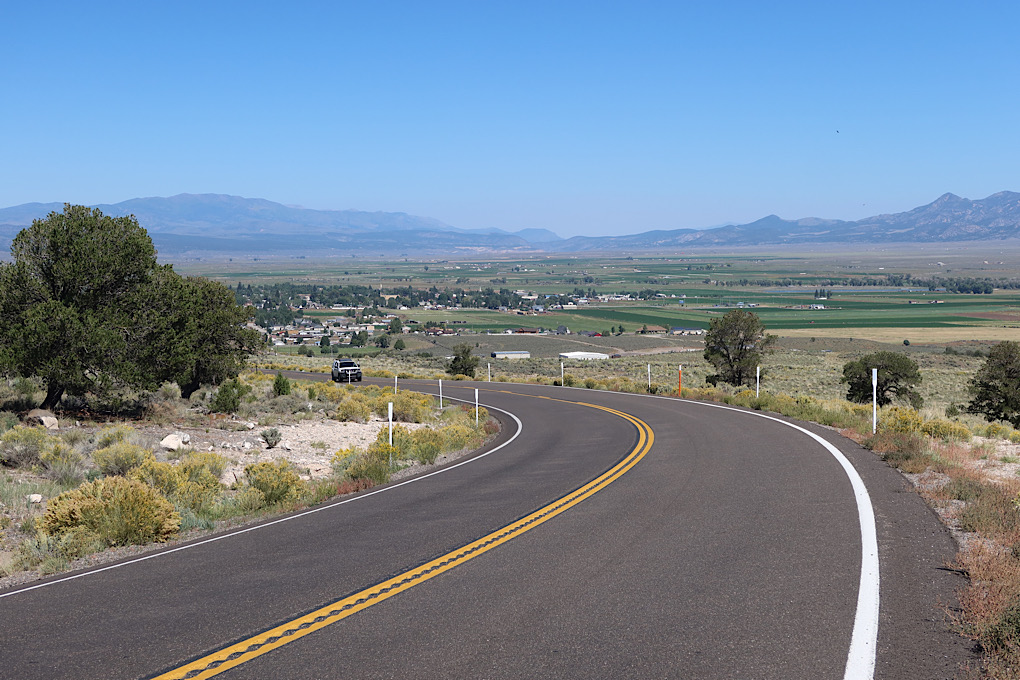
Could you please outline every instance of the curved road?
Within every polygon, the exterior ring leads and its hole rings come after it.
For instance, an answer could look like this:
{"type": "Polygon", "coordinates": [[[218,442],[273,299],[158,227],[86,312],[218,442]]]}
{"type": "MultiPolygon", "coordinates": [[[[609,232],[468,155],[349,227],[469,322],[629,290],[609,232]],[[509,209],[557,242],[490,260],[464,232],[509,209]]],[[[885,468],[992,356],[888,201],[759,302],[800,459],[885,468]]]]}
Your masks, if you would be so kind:
{"type": "MultiPolygon", "coordinates": [[[[800,423],[845,456],[851,475],[820,441],[788,425],[750,412],[673,399],[517,384],[444,382],[444,396],[471,400],[477,386],[483,406],[502,410],[503,433],[479,456],[408,483],[395,484],[303,513],[100,570],[56,577],[31,588],[0,591],[0,678],[340,678],[609,678],[951,678],[971,656],[967,643],[947,630],[940,604],[952,601],[959,578],[944,567],[956,552],[953,541],[899,474],[868,452],[824,429],[800,423]],[[858,518],[873,513],[880,567],[868,574],[867,533],[858,518]],[[857,471],[871,499],[863,512],[850,480],[857,471]]],[[[404,381],[400,387],[435,392],[435,381],[404,381]]]]}

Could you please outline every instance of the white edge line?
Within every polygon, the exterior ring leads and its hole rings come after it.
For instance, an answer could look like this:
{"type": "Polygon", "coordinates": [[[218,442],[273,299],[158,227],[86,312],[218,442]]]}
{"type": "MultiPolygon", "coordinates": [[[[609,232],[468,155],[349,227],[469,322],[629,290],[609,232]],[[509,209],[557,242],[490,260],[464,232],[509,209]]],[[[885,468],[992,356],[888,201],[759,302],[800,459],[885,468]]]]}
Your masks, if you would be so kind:
{"type": "MultiPolygon", "coordinates": [[[[720,404],[664,396],[626,393],[633,396],[679,402],[733,411],[774,421],[802,432],[820,443],[841,465],[851,484],[857,506],[861,537],[862,553],[858,595],[854,622],[843,680],[869,680],[873,678],[876,664],[880,603],[880,571],[876,523],[872,504],[865,483],[851,463],[838,448],[820,436],[800,426],[778,418],[757,412],[720,404]]],[[[591,391],[586,388],[568,388],[591,391]]]]}
{"type": "Polygon", "coordinates": [[[866,485],[852,464],[838,448],[819,435],[800,426],[778,418],[755,412],[712,403],[684,400],[690,403],[739,412],[775,421],[804,433],[825,447],[843,468],[852,486],[857,507],[860,527],[862,549],[860,579],[855,617],[843,680],[869,680],[873,678],[876,663],[880,605],[880,578],[877,531],[872,503],[866,485]]]}
{"type": "MultiPolygon", "coordinates": [[[[349,498],[313,508],[302,512],[253,526],[226,533],[207,539],[111,565],[93,569],[73,575],[0,594],[0,599],[119,568],[162,557],[178,552],[194,548],[303,517],[401,487],[448,471],[478,460],[498,451],[512,443],[523,431],[523,423],[514,413],[496,407],[480,404],[488,409],[503,413],[511,417],[517,425],[517,430],[509,440],[484,453],[423,475],[417,476],[407,480],[349,498]]],[[[460,399],[444,395],[444,400],[457,401],[474,404],[473,400],[460,399]]]]}

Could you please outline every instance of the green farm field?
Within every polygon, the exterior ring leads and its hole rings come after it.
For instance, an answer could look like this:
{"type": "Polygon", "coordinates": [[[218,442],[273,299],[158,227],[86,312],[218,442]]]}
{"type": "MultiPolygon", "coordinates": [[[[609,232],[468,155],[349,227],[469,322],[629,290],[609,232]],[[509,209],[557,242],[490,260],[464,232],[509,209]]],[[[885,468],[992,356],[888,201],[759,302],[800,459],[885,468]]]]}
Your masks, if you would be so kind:
{"type": "MultiPolygon", "coordinates": [[[[285,282],[313,286],[359,284],[380,288],[410,286],[417,288],[509,289],[536,294],[541,305],[545,296],[582,291],[585,295],[628,294],[651,291],[667,296],[628,302],[595,302],[587,306],[528,315],[481,309],[415,309],[398,312],[404,321],[444,323],[464,332],[498,332],[526,327],[615,333],[620,325],[628,335],[647,325],[707,328],[711,319],[741,305],[751,305],[772,333],[795,337],[851,337],[889,342],[908,339],[913,343],[942,343],[972,340],[988,342],[1020,338],[1020,289],[997,289],[991,294],[958,294],[899,286],[840,285],[838,281],[890,276],[1016,279],[1020,274],[1020,247],[995,244],[954,248],[918,247],[906,252],[870,252],[828,253],[768,250],[730,253],[680,253],[657,257],[549,257],[468,261],[433,261],[411,260],[374,262],[359,258],[326,260],[286,259],[180,263],[177,269],[207,276],[231,285],[285,282]],[[818,287],[833,291],[831,299],[815,299],[818,287]],[[825,309],[808,309],[814,303],[824,305],[825,309]]],[[[306,311],[309,317],[330,317],[335,311],[306,311]]]]}

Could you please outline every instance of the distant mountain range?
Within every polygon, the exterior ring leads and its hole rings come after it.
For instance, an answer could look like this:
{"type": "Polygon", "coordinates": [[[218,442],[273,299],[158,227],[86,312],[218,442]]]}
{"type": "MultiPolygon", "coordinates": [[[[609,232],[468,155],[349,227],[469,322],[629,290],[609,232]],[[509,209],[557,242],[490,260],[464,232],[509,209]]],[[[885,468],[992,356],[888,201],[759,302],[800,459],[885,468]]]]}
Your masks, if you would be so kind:
{"type": "MultiPolygon", "coordinates": [[[[669,251],[705,247],[903,243],[926,243],[1020,239],[1020,193],[1000,192],[981,200],[970,200],[947,193],[931,203],[903,213],[879,215],[854,222],[816,218],[787,220],[771,215],[751,223],[700,230],[688,229],[646,231],[626,236],[561,238],[545,228],[510,232],[498,229],[459,229],[434,219],[401,213],[315,210],[287,206],[266,200],[211,194],[131,199],[117,204],[94,206],[112,216],[133,214],[151,235],[162,256],[197,257],[298,255],[315,256],[464,256],[494,254],[669,251]]],[[[33,220],[63,209],[63,203],[29,203],[0,210],[0,244],[6,251],[13,236],[33,220]]]]}

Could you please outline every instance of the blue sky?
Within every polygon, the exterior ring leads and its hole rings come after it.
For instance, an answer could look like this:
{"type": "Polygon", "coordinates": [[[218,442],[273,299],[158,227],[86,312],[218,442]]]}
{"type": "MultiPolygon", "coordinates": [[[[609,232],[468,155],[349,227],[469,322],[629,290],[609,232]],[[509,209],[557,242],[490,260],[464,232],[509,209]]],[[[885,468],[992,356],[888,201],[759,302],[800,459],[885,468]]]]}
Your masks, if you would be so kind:
{"type": "Polygon", "coordinates": [[[182,193],[227,193],[313,208],[399,211],[433,217],[458,227],[549,228],[561,234],[612,234],[750,221],[771,213],[787,218],[815,216],[849,219],[914,208],[948,191],[974,199],[1020,187],[1020,51],[1015,47],[1020,4],[939,2],[432,2],[313,3],[207,2],[8,3],[0,12],[0,206],[55,201],[92,204],[182,193]]]}

